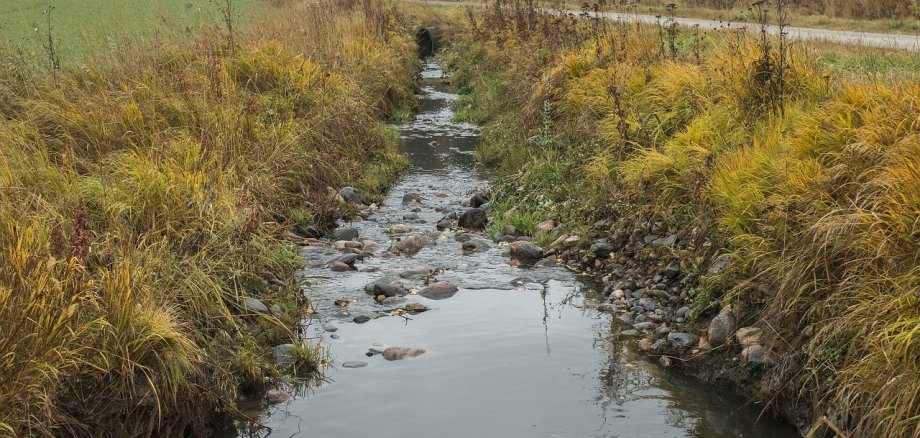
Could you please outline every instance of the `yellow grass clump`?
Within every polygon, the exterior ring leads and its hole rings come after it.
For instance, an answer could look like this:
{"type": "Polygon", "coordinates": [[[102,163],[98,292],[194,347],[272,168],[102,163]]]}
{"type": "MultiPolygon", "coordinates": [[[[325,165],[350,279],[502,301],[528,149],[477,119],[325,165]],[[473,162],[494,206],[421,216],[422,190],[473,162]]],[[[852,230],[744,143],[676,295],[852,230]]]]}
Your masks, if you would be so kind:
{"type": "MultiPolygon", "coordinates": [[[[461,87],[468,87],[467,105],[489,123],[480,154],[501,166],[507,176],[496,187],[495,205],[538,220],[551,216],[584,227],[601,218],[613,218],[630,231],[656,220],[707,232],[706,239],[739,262],[719,279],[703,277],[695,300],[702,307],[717,299],[734,304],[745,321],[764,321],[777,330],[770,345],[780,356],[780,363],[763,375],[763,401],[792,400],[788,406],[773,406],[794,421],[811,422],[823,417],[854,436],[912,437],[920,434],[920,178],[920,89],[914,81],[849,75],[840,80],[815,62],[821,58],[808,47],[797,45],[780,52],[780,44],[733,32],[697,35],[681,29],[675,37],[678,55],[659,49],[670,43],[665,29],[613,23],[599,31],[593,20],[522,34],[516,30],[525,27],[494,7],[479,18],[457,23],[457,32],[467,32],[456,44],[452,61],[461,87]],[[507,23],[486,34],[475,31],[478,22],[507,23]]],[[[685,262],[705,261],[706,247],[685,262]]]]}
{"type": "MultiPolygon", "coordinates": [[[[199,434],[233,412],[238,392],[263,388],[281,375],[270,359],[269,348],[281,343],[305,344],[294,334],[302,312],[310,308],[292,274],[300,263],[295,245],[287,241],[289,230],[308,225],[328,228],[343,211],[332,189],[351,184],[370,200],[379,195],[406,160],[395,149],[395,135],[381,122],[398,110],[411,111],[416,59],[411,33],[391,5],[370,1],[291,2],[279,16],[236,36],[234,46],[218,35],[200,35],[192,45],[168,45],[133,57],[122,65],[88,63],[48,78],[26,78],[6,71],[0,80],[0,311],[0,433],[27,436],[111,436],[199,434]],[[263,314],[245,302],[257,298],[273,310],[263,314]]],[[[300,369],[316,370],[322,347],[302,347],[300,369]]]]}

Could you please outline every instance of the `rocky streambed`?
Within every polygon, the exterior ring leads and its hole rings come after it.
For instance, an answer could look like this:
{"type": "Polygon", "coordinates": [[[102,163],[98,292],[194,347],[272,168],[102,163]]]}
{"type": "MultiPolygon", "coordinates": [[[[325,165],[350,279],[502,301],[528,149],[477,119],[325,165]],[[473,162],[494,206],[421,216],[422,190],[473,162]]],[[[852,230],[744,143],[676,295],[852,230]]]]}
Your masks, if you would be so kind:
{"type": "MultiPolygon", "coordinates": [[[[634,347],[700,349],[697,334],[676,329],[688,311],[680,305],[688,282],[679,264],[639,265],[626,259],[619,261],[612,254],[639,239],[646,245],[666,247],[677,243],[677,236],[628,236],[624,242],[596,241],[591,248],[580,248],[577,236],[559,235],[553,248],[540,248],[510,228],[491,236],[483,231],[492,213],[484,190],[490,180],[473,155],[480,134],[476,126],[454,122],[452,106],[455,99],[437,62],[428,62],[421,75],[420,114],[414,122],[398,126],[411,168],[380,205],[361,204],[360,193],[345,189],[341,195],[364,210],[366,218],[340,227],[331,237],[302,248],[308,267],[301,273],[316,313],[308,325],[309,336],[326,344],[332,361],[321,382],[293,383],[271,393],[249,412],[255,420],[238,424],[237,436],[407,437],[596,437],[621,436],[778,437],[797,436],[793,428],[760,416],[760,409],[721,389],[703,384],[644,359],[634,347]],[[576,271],[605,272],[604,282],[576,271]]],[[[553,233],[558,223],[546,222],[543,232],[553,233]]]]}

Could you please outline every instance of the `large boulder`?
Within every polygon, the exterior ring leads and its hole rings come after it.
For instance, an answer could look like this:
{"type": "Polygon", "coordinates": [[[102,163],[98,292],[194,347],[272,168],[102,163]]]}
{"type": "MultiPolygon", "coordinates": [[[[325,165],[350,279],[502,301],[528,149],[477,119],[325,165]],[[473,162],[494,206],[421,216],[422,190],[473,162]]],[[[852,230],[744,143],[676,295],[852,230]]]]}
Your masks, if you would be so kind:
{"type": "Polygon", "coordinates": [[[717,316],[710,322],[708,333],[709,342],[714,347],[721,346],[735,332],[736,326],[736,321],[731,306],[727,306],[721,310],[717,316]]]}
{"type": "Polygon", "coordinates": [[[479,208],[472,208],[465,211],[459,218],[458,223],[460,227],[474,229],[483,229],[488,225],[489,221],[486,212],[479,208]]]}
{"type": "Polygon", "coordinates": [[[512,259],[524,262],[534,262],[543,258],[544,254],[544,249],[530,242],[524,241],[517,241],[510,244],[510,255],[512,259]]]}

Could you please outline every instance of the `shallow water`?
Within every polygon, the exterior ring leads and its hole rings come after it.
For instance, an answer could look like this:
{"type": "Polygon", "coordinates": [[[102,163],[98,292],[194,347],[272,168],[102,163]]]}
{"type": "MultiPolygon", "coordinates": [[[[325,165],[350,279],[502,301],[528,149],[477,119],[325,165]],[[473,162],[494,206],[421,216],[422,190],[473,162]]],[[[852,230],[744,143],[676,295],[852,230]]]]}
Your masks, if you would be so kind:
{"type": "MultiPolygon", "coordinates": [[[[373,257],[357,263],[358,271],[333,273],[327,264],[341,254],[330,247],[310,246],[302,251],[309,266],[301,275],[313,284],[308,289],[319,317],[309,327],[310,336],[321,337],[335,360],[321,384],[296,388],[293,401],[253,411],[260,425],[240,424],[238,436],[365,437],[796,437],[793,427],[759,416],[760,410],[721,390],[660,368],[636,355],[611,321],[611,316],[591,309],[596,296],[592,284],[561,267],[519,268],[509,265],[506,247],[488,242],[489,251],[465,255],[450,230],[414,256],[373,257]],[[401,305],[380,305],[362,290],[364,285],[387,274],[397,274],[409,271],[433,272],[433,278],[457,284],[461,290],[450,299],[435,301],[410,295],[408,300],[422,302],[433,310],[405,317],[387,315],[385,311],[401,305]],[[392,362],[364,355],[374,343],[426,349],[422,356],[392,362]],[[365,361],[369,365],[355,369],[336,366],[346,361],[365,361]],[[371,315],[372,320],[361,325],[351,321],[355,315],[371,315]],[[333,335],[320,327],[331,324],[339,328],[333,335]],[[348,307],[337,307],[334,300],[349,299],[348,307]]],[[[386,231],[395,224],[404,224],[416,231],[432,231],[443,214],[434,209],[453,208],[488,183],[488,174],[477,165],[473,152],[480,135],[477,126],[453,122],[451,105],[457,97],[442,83],[440,65],[428,62],[422,75],[421,113],[415,121],[401,126],[403,148],[413,162],[402,181],[392,188],[383,205],[367,220],[354,223],[363,238],[380,242],[379,256],[396,237],[386,231]],[[420,193],[421,204],[401,205],[405,193],[420,193]],[[403,220],[415,208],[419,220],[403,220]]],[[[408,287],[423,287],[422,280],[401,279],[408,287]]]]}

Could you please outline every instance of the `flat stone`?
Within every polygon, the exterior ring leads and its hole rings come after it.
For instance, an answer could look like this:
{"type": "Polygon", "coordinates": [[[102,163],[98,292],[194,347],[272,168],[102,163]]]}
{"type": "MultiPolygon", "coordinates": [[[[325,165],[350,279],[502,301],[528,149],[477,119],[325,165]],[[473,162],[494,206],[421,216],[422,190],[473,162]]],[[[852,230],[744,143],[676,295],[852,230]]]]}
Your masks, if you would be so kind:
{"type": "Polygon", "coordinates": [[[418,293],[419,295],[432,300],[440,300],[452,297],[460,290],[453,284],[446,282],[438,282],[430,285],[418,293]]]}
{"type": "Polygon", "coordinates": [[[324,331],[332,333],[332,332],[336,332],[338,329],[339,328],[334,325],[330,324],[326,323],[328,324],[324,324],[322,327],[324,331]]]}
{"type": "Polygon", "coordinates": [[[245,309],[249,311],[267,314],[270,313],[270,309],[261,301],[257,299],[253,298],[245,298],[244,305],[245,309]]]}
{"type": "Polygon", "coordinates": [[[410,312],[419,312],[417,313],[428,311],[429,307],[421,303],[414,302],[410,302],[404,306],[404,310],[410,312]]]}
{"type": "Polygon", "coordinates": [[[351,369],[364,367],[368,365],[366,362],[358,361],[346,361],[341,364],[342,369],[343,368],[351,368],[351,369]]]}
{"type": "Polygon", "coordinates": [[[359,233],[357,229],[352,227],[345,228],[340,228],[333,231],[332,238],[333,240],[342,241],[348,241],[356,239],[358,237],[359,233]]]}
{"type": "Polygon", "coordinates": [[[362,324],[367,322],[371,320],[371,317],[370,317],[366,315],[359,315],[355,317],[354,316],[353,320],[355,323],[362,324]]]}
{"type": "Polygon", "coordinates": [[[677,234],[673,234],[664,238],[655,239],[651,243],[655,246],[672,246],[676,243],[678,238],[677,234]]]}
{"type": "Polygon", "coordinates": [[[420,356],[426,352],[424,349],[418,348],[396,347],[388,347],[383,352],[383,358],[389,361],[393,361],[420,356]]]}

